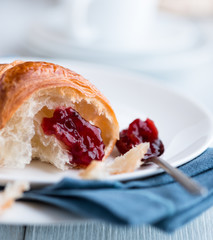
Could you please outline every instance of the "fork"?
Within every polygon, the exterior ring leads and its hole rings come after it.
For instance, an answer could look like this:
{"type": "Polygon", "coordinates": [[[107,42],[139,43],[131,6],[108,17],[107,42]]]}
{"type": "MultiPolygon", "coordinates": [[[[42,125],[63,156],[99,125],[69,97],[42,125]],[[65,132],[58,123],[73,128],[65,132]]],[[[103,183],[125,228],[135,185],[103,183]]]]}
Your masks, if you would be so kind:
{"type": "Polygon", "coordinates": [[[196,182],[191,178],[190,178],[183,173],[183,172],[176,168],[172,166],[167,162],[161,158],[157,157],[153,157],[148,159],[147,158],[146,162],[151,162],[157,165],[163,169],[170,175],[178,182],[189,192],[194,195],[206,195],[208,191],[207,189],[196,182]]]}

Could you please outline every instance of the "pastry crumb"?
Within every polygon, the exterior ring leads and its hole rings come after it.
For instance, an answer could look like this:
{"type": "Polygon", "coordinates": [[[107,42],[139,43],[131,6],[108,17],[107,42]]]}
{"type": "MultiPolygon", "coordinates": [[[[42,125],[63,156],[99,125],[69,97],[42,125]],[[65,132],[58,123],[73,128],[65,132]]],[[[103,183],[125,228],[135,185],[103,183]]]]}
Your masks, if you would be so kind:
{"type": "Polygon", "coordinates": [[[82,170],[80,174],[80,177],[84,179],[103,179],[109,176],[109,172],[107,170],[106,166],[104,162],[100,162],[100,161],[93,160],[86,169],[82,170]]]}
{"type": "Polygon", "coordinates": [[[104,179],[111,175],[126,173],[132,172],[139,168],[142,164],[141,159],[143,159],[149,148],[149,143],[141,143],[128,151],[128,152],[123,155],[116,157],[113,162],[108,163],[104,162],[96,161],[92,161],[87,168],[80,173],[80,176],[84,179],[104,179]]]}
{"type": "Polygon", "coordinates": [[[17,181],[15,182],[11,182],[6,185],[4,190],[1,192],[0,193],[0,213],[4,212],[5,210],[11,208],[15,200],[21,197],[24,191],[26,191],[30,189],[30,186],[28,182],[22,181],[17,181]]]}

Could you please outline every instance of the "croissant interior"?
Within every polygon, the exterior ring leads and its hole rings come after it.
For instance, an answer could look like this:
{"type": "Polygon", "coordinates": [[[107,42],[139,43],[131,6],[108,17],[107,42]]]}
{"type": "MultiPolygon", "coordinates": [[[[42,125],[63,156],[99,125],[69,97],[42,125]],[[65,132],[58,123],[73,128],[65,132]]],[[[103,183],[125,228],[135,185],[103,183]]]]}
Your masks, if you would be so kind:
{"type": "Polygon", "coordinates": [[[41,161],[53,163],[57,168],[63,169],[67,169],[69,165],[69,159],[66,148],[53,136],[46,136],[40,126],[43,117],[52,117],[54,110],[58,107],[73,107],[85,119],[101,129],[103,141],[105,145],[105,158],[108,156],[112,149],[116,140],[114,126],[112,123],[113,119],[103,106],[102,103],[92,98],[87,98],[77,91],[75,91],[67,87],[52,87],[47,89],[42,89],[35,92],[20,106],[7,123],[0,131],[0,147],[1,151],[0,156],[0,166],[8,167],[23,168],[27,164],[29,164],[32,158],[39,158],[41,161]]]}

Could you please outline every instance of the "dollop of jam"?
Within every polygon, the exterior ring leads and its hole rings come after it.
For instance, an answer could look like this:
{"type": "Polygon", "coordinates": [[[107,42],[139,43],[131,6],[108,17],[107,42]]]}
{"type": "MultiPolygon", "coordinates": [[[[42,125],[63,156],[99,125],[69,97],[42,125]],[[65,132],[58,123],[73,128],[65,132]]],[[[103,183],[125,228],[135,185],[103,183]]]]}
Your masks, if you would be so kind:
{"type": "Polygon", "coordinates": [[[102,139],[101,134],[101,130],[97,127],[93,125],[80,116],[80,114],[71,107],[67,108],[60,107],[55,110],[53,114],[53,117],[49,118],[43,118],[41,125],[43,130],[46,135],[53,135],[66,146],[69,155],[70,163],[76,166],[86,167],[93,160],[101,160],[104,156],[104,150],[105,146],[102,139]]]}
{"type": "Polygon", "coordinates": [[[162,155],[164,151],[164,146],[162,142],[158,137],[158,131],[153,121],[149,119],[146,119],[146,121],[143,121],[139,119],[136,119],[131,123],[127,129],[121,131],[120,134],[120,138],[116,143],[116,145],[118,149],[121,154],[124,154],[132,148],[137,145],[143,142],[148,142],[150,143],[150,147],[148,151],[144,157],[144,159],[148,159],[152,157],[156,157],[162,155]]]}

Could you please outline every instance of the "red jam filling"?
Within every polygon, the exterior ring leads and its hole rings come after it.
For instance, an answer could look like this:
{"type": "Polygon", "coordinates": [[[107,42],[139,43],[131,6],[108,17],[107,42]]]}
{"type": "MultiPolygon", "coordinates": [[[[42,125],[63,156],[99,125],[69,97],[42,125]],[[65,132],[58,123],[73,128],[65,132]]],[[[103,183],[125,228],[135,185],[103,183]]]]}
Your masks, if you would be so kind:
{"type": "Polygon", "coordinates": [[[88,165],[93,160],[101,160],[104,156],[104,150],[105,146],[102,139],[101,134],[101,130],[97,127],[93,125],[80,116],[79,113],[72,108],[71,107],[67,108],[60,107],[55,110],[52,118],[43,118],[41,125],[43,130],[46,135],[53,135],[66,146],[69,154],[70,162],[72,164],[83,167],[88,165]]]}
{"type": "Polygon", "coordinates": [[[143,142],[148,142],[150,143],[150,147],[144,158],[144,159],[148,159],[148,158],[160,156],[164,151],[164,146],[162,142],[158,137],[158,131],[153,121],[149,119],[146,119],[146,121],[143,121],[139,119],[135,119],[129,126],[128,129],[126,129],[120,132],[120,138],[117,142],[116,145],[120,153],[123,154],[125,153],[135,146],[143,142]]]}

